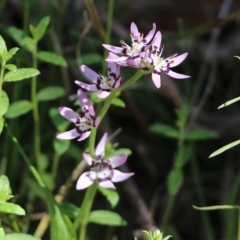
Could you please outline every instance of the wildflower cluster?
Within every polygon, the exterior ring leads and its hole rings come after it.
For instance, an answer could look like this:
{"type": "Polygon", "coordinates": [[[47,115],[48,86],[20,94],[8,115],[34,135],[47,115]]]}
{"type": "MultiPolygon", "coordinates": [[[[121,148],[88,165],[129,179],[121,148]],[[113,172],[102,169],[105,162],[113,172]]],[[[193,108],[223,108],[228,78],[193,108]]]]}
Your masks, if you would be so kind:
{"type": "MultiPolygon", "coordinates": [[[[120,73],[121,67],[132,67],[142,69],[142,71],[147,68],[151,73],[152,81],[158,89],[161,85],[161,73],[164,72],[168,75],[174,78],[181,79],[187,78],[190,76],[173,72],[170,68],[177,66],[187,57],[187,53],[179,55],[175,54],[165,59],[162,56],[164,48],[161,44],[162,37],[160,31],[156,32],[156,24],[154,23],[151,31],[145,36],[139,32],[135,23],[131,23],[130,34],[132,42],[131,46],[127,45],[123,40],[120,41],[121,47],[103,44],[103,47],[110,51],[106,59],[107,63],[107,76],[95,72],[87,66],[83,65],[80,68],[84,75],[92,84],[88,84],[77,80],[75,82],[80,88],[77,93],[81,108],[81,112],[76,114],[72,109],[65,107],[60,107],[59,111],[62,116],[71,122],[75,124],[75,128],[69,131],[56,135],[60,139],[71,139],[78,138],[79,142],[89,137],[92,129],[97,127],[102,119],[96,117],[94,108],[83,91],[83,89],[92,92],[98,92],[96,97],[111,101],[107,97],[112,93],[115,93],[124,89],[123,87],[119,90],[122,80],[120,73]]],[[[97,180],[100,186],[106,188],[116,188],[112,182],[117,182],[124,181],[130,177],[135,173],[123,173],[113,168],[123,165],[127,159],[127,155],[121,154],[108,159],[105,158],[105,146],[107,139],[107,133],[105,133],[96,148],[95,152],[95,156],[91,156],[87,153],[83,153],[83,158],[91,168],[90,171],[83,173],[77,181],[77,189],[83,189],[89,187],[93,182],[97,180]]]]}

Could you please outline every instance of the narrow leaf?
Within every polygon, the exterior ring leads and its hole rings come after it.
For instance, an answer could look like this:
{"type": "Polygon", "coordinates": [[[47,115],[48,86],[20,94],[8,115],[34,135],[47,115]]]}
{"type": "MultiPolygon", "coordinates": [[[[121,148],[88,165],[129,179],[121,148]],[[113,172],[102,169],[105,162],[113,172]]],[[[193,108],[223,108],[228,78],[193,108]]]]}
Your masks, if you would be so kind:
{"type": "Polygon", "coordinates": [[[216,132],[211,130],[205,129],[197,129],[195,130],[191,130],[186,134],[185,139],[188,140],[196,141],[199,140],[203,140],[207,139],[216,138],[218,136],[216,132]]]}
{"type": "Polygon", "coordinates": [[[61,205],[60,205],[64,213],[68,216],[73,219],[77,217],[79,213],[79,207],[78,207],[75,205],[71,203],[67,202],[62,202],[61,205]]]}
{"type": "Polygon", "coordinates": [[[115,97],[112,102],[112,105],[119,107],[125,108],[124,107],[126,106],[124,102],[125,101],[123,101],[119,98],[115,97]]]}
{"type": "Polygon", "coordinates": [[[30,101],[26,100],[20,100],[16,102],[15,102],[10,105],[8,110],[5,116],[6,118],[10,118],[12,119],[18,117],[27,113],[32,109],[32,103],[30,101]]]}
{"type": "Polygon", "coordinates": [[[99,225],[117,226],[124,226],[126,225],[126,221],[118,214],[114,212],[103,210],[95,210],[97,211],[92,211],[89,216],[89,222],[94,223],[101,224],[99,225]]]}
{"type": "Polygon", "coordinates": [[[4,118],[2,117],[0,117],[0,135],[3,129],[4,123],[4,118]]]}
{"type": "Polygon", "coordinates": [[[3,59],[4,52],[5,54],[7,51],[7,49],[5,41],[0,34],[0,60],[3,59]]]}
{"type": "Polygon", "coordinates": [[[5,75],[3,80],[8,82],[17,81],[18,81],[29,78],[39,75],[40,73],[37,69],[29,68],[20,68],[22,69],[18,69],[14,72],[9,72],[6,74],[5,75]]]}
{"type": "Polygon", "coordinates": [[[236,140],[238,141],[235,141],[222,147],[214,152],[208,157],[210,158],[216,156],[222,153],[223,152],[224,152],[229,149],[239,144],[240,144],[240,140],[236,140]]]}
{"type": "Polygon", "coordinates": [[[43,37],[50,22],[50,17],[48,16],[46,16],[42,18],[37,26],[37,40],[39,40],[43,37]]]}
{"type": "Polygon", "coordinates": [[[175,195],[177,194],[179,190],[182,185],[183,181],[183,174],[181,170],[177,169],[172,169],[174,170],[171,170],[168,176],[167,180],[167,184],[168,190],[170,194],[171,195],[175,195]]]}
{"type": "Polygon", "coordinates": [[[51,86],[44,88],[39,91],[37,95],[38,101],[45,101],[54,100],[60,97],[64,96],[65,92],[64,88],[57,86],[51,86]]]}
{"type": "Polygon", "coordinates": [[[193,204],[193,208],[199,210],[207,211],[214,210],[223,210],[236,209],[240,209],[240,207],[239,206],[225,205],[208,206],[206,207],[198,207],[194,205],[193,204]]]}
{"type": "Polygon", "coordinates": [[[7,54],[6,59],[5,57],[5,61],[7,61],[12,58],[12,56],[20,49],[16,47],[15,47],[11,49],[10,49],[8,53],[7,54]]]}
{"type": "Polygon", "coordinates": [[[2,240],[6,240],[6,238],[4,230],[0,225],[0,239],[2,240]]]}
{"type": "Polygon", "coordinates": [[[61,155],[65,153],[69,148],[70,144],[70,141],[63,141],[56,138],[55,138],[53,143],[55,152],[59,155],[61,155]]]}
{"type": "Polygon", "coordinates": [[[101,187],[98,188],[98,189],[106,198],[110,204],[113,209],[117,204],[119,201],[119,195],[116,190],[103,188],[101,187]]]}
{"type": "Polygon", "coordinates": [[[25,210],[21,207],[18,205],[12,203],[4,202],[6,203],[1,203],[0,206],[0,212],[8,213],[18,215],[25,215],[25,210]]]}
{"type": "Polygon", "coordinates": [[[162,124],[154,124],[150,126],[149,130],[155,133],[157,133],[161,135],[163,135],[170,138],[178,139],[179,137],[179,133],[177,129],[168,125],[162,124]]]}
{"type": "Polygon", "coordinates": [[[8,195],[12,193],[10,192],[12,192],[10,187],[10,183],[7,176],[3,175],[1,175],[0,178],[0,193],[2,194],[6,194],[8,195]]]}
{"type": "Polygon", "coordinates": [[[65,67],[67,67],[67,63],[65,59],[59,55],[56,54],[56,53],[44,51],[41,51],[37,53],[37,58],[42,61],[46,61],[45,62],[53,64],[58,65],[65,67]]]}
{"type": "Polygon", "coordinates": [[[41,240],[41,239],[28,234],[22,233],[11,233],[6,235],[6,240],[41,240]]]}
{"type": "Polygon", "coordinates": [[[3,66],[3,68],[8,70],[11,71],[15,71],[17,69],[16,65],[12,64],[7,64],[3,66]]]}
{"type": "Polygon", "coordinates": [[[9,100],[8,96],[6,92],[2,90],[1,99],[0,113],[0,117],[4,115],[7,111],[9,106],[9,100]]]}
{"type": "Polygon", "coordinates": [[[218,109],[223,108],[232,104],[240,100],[240,97],[237,97],[224,103],[218,107],[218,109]]]}

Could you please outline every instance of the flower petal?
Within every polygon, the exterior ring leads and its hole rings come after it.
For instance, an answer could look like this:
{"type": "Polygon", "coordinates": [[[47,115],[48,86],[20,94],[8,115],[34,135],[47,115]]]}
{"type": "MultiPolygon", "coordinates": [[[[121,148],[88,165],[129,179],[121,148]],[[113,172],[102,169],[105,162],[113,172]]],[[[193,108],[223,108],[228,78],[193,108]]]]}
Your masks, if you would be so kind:
{"type": "Polygon", "coordinates": [[[100,182],[99,181],[99,185],[104,188],[111,188],[115,189],[116,188],[112,182],[108,180],[100,182]]]}
{"type": "Polygon", "coordinates": [[[79,89],[77,93],[78,97],[81,107],[82,111],[84,111],[85,106],[87,106],[90,114],[93,116],[95,116],[95,112],[93,106],[89,101],[84,92],[80,89],[79,89]]]}
{"type": "Polygon", "coordinates": [[[100,122],[100,117],[98,117],[96,118],[94,123],[95,127],[99,127],[98,126],[100,122]]]}
{"type": "Polygon", "coordinates": [[[160,72],[154,72],[155,70],[152,72],[152,80],[154,84],[157,88],[160,88],[161,84],[161,79],[160,72]]]}
{"type": "Polygon", "coordinates": [[[125,163],[127,159],[127,155],[123,154],[118,154],[120,155],[117,155],[111,158],[109,158],[109,160],[113,168],[115,168],[125,163]]]}
{"type": "Polygon", "coordinates": [[[132,41],[137,40],[140,38],[140,34],[136,25],[134,22],[131,23],[130,32],[132,40],[132,41]]]}
{"type": "Polygon", "coordinates": [[[76,129],[71,129],[73,130],[67,131],[57,135],[57,138],[60,139],[73,139],[79,136],[80,135],[77,131],[76,129]]]}
{"type": "Polygon", "coordinates": [[[177,79],[181,79],[190,78],[190,76],[182,74],[177,73],[170,70],[167,72],[165,72],[166,74],[172,77],[177,79]]]}
{"type": "Polygon", "coordinates": [[[108,62],[115,62],[119,64],[122,62],[126,61],[128,58],[129,57],[123,56],[117,58],[113,57],[115,58],[109,57],[108,56],[105,60],[108,62]]]}
{"type": "Polygon", "coordinates": [[[91,166],[93,161],[91,156],[89,155],[91,154],[83,153],[83,155],[82,155],[84,160],[86,161],[89,166],[91,166]]]}
{"type": "Polygon", "coordinates": [[[156,48],[158,51],[160,48],[162,37],[161,33],[159,30],[156,34],[152,43],[153,50],[156,48]]]}
{"type": "Polygon", "coordinates": [[[132,59],[130,58],[127,59],[127,62],[128,66],[133,67],[141,67],[141,57],[139,56],[137,57],[132,59]]]}
{"type": "Polygon", "coordinates": [[[122,80],[121,76],[115,83],[114,88],[117,89],[120,85],[122,80]]]}
{"type": "Polygon", "coordinates": [[[94,71],[85,65],[82,65],[81,68],[81,70],[86,77],[93,82],[96,83],[99,76],[99,74],[98,74],[94,71]]]}
{"type": "Polygon", "coordinates": [[[86,188],[93,184],[93,181],[90,179],[89,174],[92,172],[86,172],[82,174],[79,178],[77,182],[76,187],[77,190],[81,190],[86,188]]]}
{"type": "Polygon", "coordinates": [[[111,180],[113,181],[111,182],[119,182],[123,181],[127,179],[133,175],[135,174],[133,173],[123,173],[118,170],[115,170],[114,168],[113,172],[113,176],[111,180]]]}
{"type": "Polygon", "coordinates": [[[71,109],[66,107],[59,107],[58,109],[60,114],[65,118],[70,121],[74,123],[75,123],[78,116],[78,114],[71,109]]]}
{"type": "Polygon", "coordinates": [[[153,29],[147,34],[145,38],[148,44],[149,41],[150,43],[150,41],[153,37],[156,29],[156,25],[157,24],[153,23],[153,29]]]}
{"type": "Polygon", "coordinates": [[[104,153],[105,153],[105,147],[108,136],[108,135],[109,134],[105,133],[99,142],[95,150],[95,155],[97,156],[95,157],[100,156],[104,153]]]}
{"type": "Polygon", "coordinates": [[[186,53],[182,54],[172,59],[173,63],[170,64],[170,67],[173,67],[178,65],[183,61],[184,61],[188,54],[189,53],[186,53]]]}
{"type": "Polygon", "coordinates": [[[101,99],[108,97],[110,93],[111,92],[104,91],[102,91],[98,94],[97,95],[98,98],[103,98],[101,99]]]}
{"type": "MultiPolygon", "coordinates": [[[[82,134],[78,140],[79,141],[86,140],[84,139],[88,138],[91,132],[92,131],[88,131],[83,133],[82,134]]],[[[79,133],[79,135],[80,135],[80,134],[79,133]]]]}
{"type": "Polygon", "coordinates": [[[118,47],[106,44],[102,44],[103,47],[112,52],[119,54],[121,54],[123,49],[120,47],[118,47]]]}
{"type": "Polygon", "coordinates": [[[75,83],[82,88],[87,90],[90,91],[97,91],[98,90],[96,86],[97,85],[91,84],[87,84],[76,80],[75,83]]]}
{"type": "MultiPolygon", "coordinates": [[[[108,73],[113,73],[117,76],[115,77],[119,76],[121,66],[120,68],[120,65],[119,65],[114,62],[107,62],[108,69],[110,69],[110,72],[108,73]]],[[[109,58],[111,56],[109,53],[109,58]]]]}

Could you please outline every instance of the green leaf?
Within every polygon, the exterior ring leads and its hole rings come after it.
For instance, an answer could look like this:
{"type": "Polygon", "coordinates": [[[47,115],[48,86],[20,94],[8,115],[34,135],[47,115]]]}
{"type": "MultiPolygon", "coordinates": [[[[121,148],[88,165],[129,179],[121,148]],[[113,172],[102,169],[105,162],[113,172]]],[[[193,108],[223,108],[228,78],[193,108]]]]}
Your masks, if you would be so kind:
{"type": "Polygon", "coordinates": [[[67,63],[65,59],[61,56],[56,54],[56,53],[44,51],[41,51],[37,53],[37,58],[42,61],[53,64],[65,67],[67,67],[67,63]]]}
{"type": "Polygon", "coordinates": [[[0,177],[0,203],[4,203],[5,202],[13,197],[11,194],[12,191],[11,190],[9,181],[7,177],[8,176],[2,175],[0,177]]]}
{"type": "Polygon", "coordinates": [[[205,129],[197,129],[195,130],[191,130],[185,135],[185,139],[188,140],[196,141],[199,140],[204,140],[212,138],[217,138],[217,136],[218,136],[216,132],[211,130],[205,129]]]}
{"type": "Polygon", "coordinates": [[[0,60],[4,60],[3,56],[3,54],[4,56],[7,51],[7,49],[5,41],[0,34],[0,60]]]}
{"type": "Polygon", "coordinates": [[[53,124],[59,132],[65,131],[66,129],[66,125],[68,124],[64,118],[60,115],[59,111],[55,108],[51,108],[49,111],[49,115],[51,119],[53,124]]]}
{"type": "Polygon", "coordinates": [[[8,213],[18,215],[25,215],[25,210],[21,207],[18,205],[12,203],[4,202],[6,203],[1,203],[0,206],[0,212],[8,213]]]}
{"type": "Polygon", "coordinates": [[[37,69],[29,68],[20,68],[22,69],[18,69],[14,72],[9,72],[4,76],[3,81],[11,82],[14,81],[18,81],[29,78],[39,75],[40,73],[37,69]]]}
{"type": "Polygon", "coordinates": [[[5,61],[7,61],[12,58],[12,56],[20,49],[16,47],[15,47],[11,49],[10,49],[5,58],[5,61]]]}
{"type": "Polygon", "coordinates": [[[50,16],[46,16],[42,18],[37,26],[37,37],[36,35],[37,40],[39,40],[43,37],[50,22],[50,18],[51,20],[50,16]]]}
{"type": "Polygon", "coordinates": [[[181,170],[177,169],[172,169],[174,170],[171,170],[169,174],[167,179],[167,183],[168,191],[170,195],[175,195],[177,194],[179,190],[182,185],[183,181],[183,174],[181,170]]]}
{"type": "Polygon", "coordinates": [[[2,90],[1,102],[0,111],[0,117],[1,117],[7,112],[9,105],[9,100],[8,96],[6,92],[2,90]]]}
{"type": "Polygon", "coordinates": [[[158,124],[154,124],[150,126],[149,130],[155,133],[166,136],[167,137],[177,139],[179,138],[179,133],[178,129],[174,128],[173,127],[168,125],[162,124],[156,123],[158,124]]]}
{"type": "Polygon", "coordinates": [[[34,39],[37,39],[37,28],[36,28],[32,25],[30,24],[29,26],[29,30],[31,34],[34,39]]]}
{"type": "Polygon", "coordinates": [[[110,211],[102,210],[94,210],[96,211],[92,211],[89,216],[89,222],[94,223],[96,223],[100,225],[117,226],[124,226],[126,225],[126,221],[118,214],[110,211]]]}
{"type": "Polygon", "coordinates": [[[75,219],[78,216],[79,212],[79,207],[78,207],[75,205],[71,203],[67,202],[62,202],[61,205],[60,205],[64,213],[71,218],[75,219]]]}
{"type": "Polygon", "coordinates": [[[7,30],[10,36],[21,46],[27,50],[33,53],[35,48],[35,43],[33,39],[32,40],[32,41],[28,39],[31,39],[25,32],[20,29],[13,27],[9,27],[7,30]]]}
{"type": "Polygon", "coordinates": [[[186,145],[186,143],[183,147],[179,148],[178,149],[175,155],[174,156],[174,165],[176,169],[180,169],[184,167],[186,163],[190,160],[193,155],[193,151],[192,144],[190,145],[191,144],[186,145]]]}
{"type": "Polygon", "coordinates": [[[54,100],[63,96],[64,96],[65,92],[64,88],[57,86],[50,86],[45,88],[44,88],[39,91],[37,95],[38,102],[39,101],[47,101],[54,100]]]}
{"type": "Polygon", "coordinates": [[[124,104],[124,100],[123,102],[120,98],[115,97],[112,102],[112,105],[114,105],[118,107],[122,107],[122,108],[126,107],[125,102],[124,104]]]}
{"type": "Polygon", "coordinates": [[[41,240],[41,239],[28,234],[22,233],[11,233],[6,235],[6,240],[41,240]]]}
{"type": "Polygon", "coordinates": [[[10,105],[8,110],[5,116],[7,118],[13,119],[14,118],[18,117],[27,113],[32,109],[32,103],[30,101],[26,100],[20,100],[15,102],[10,105]]]}
{"type": "Polygon", "coordinates": [[[218,109],[223,108],[232,104],[240,100],[240,97],[236,97],[238,98],[235,98],[224,103],[218,107],[218,109]]]}
{"type": "Polygon", "coordinates": [[[0,135],[3,129],[4,123],[4,121],[5,121],[3,117],[0,117],[0,135]]]}
{"type": "Polygon", "coordinates": [[[82,59],[81,59],[83,64],[88,65],[97,63],[101,63],[103,59],[101,55],[97,54],[84,54],[86,55],[82,55],[82,59]]]}
{"type": "Polygon", "coordinates": [[[202,207],[198,207],[193,205],[193,208],[199,210],[207,211],[214,210],[224,210],[235,209],[239,209],[240,211],[240,207],[239,206],[227,205],[220,205],[212,206],[202,207]]]}
{"type": "Polygon", "coordinates": [[[2,240],[6,240],[6,238],[4,230],[1,226],[0,229],[0,239],[2,240]]]}
{"type": "Polygon", "coordinates": [[[101,187],[98,188],[98,189],[106,198],[110,204],[113,209],[118,203],[119,201],[119,195],[116,190],[103,188],[101,187]]]}
{"type": "Polygon", "coordinates": [[[181,129],[182,128],[184,128],[188,119],[189,115],[189,107],[188,105],[184,103],[180,108],[175,110],[175,111],[177,115],[176,126],[181,129]]]}
{"type": "Polygon", "coordinates": [[[132,151],[130,149],[124,148],[119,148],[121,149],[116,149],[118,150],[114,151],[114,156],[118,155],[119,154],[124,154],[128,156],[132,154],[132,151]]]}
{"type": "Polygon", "coordinates": [[[70,144],[70,141],[63,141],[55,138],[53,144],[55,152],[59,155],[61,155],[65,153],[69,148],[70,144]]]}
{"type": "Polygon", "coordinates": [[[215,151],[208,157],[210,158],[216,156],[222,153],[223,152],[224,152],[229,149],[239,144],[240,144],[240,140],[236,140],[238,141],[235,141],[231,143],[226,145],[215,151]]]}
{"type": "Polygon", "coordinates": [[[7,64],[3,66],[3,68],[8,70],[11,71],[15,71],[17,69],[16,65],[12,64],[7,64]]]}

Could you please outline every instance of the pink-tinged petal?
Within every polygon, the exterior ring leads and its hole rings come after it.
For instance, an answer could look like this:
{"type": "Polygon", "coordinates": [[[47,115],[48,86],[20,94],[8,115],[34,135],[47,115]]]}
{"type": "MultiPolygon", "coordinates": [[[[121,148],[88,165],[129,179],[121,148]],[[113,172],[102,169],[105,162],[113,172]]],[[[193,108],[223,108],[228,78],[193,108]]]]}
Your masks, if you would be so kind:
{"type": "Polygon", "coordinates": [[[135,174],[133,173],[123,173],[118,170],[115,170],[114,168],[113,172],[113,176],[111,180],[113,181],[111,182],[119,182],[123,181],[127,179],[133,175],[135,174]]]}
{"type": "Polygon", "coordinates": [[[131,24],[130,31],[132,39],[133,40],[138,40],[140,38],[140,34],[136,25],[133,21],[131,24]]]}
{"type": "Polygon", "coordinates": [[[91,166],[93,161],[91,156],[88,154],[87,153],[83,153],[83,155],[82,155],[84,160],[86,161],[89,166],[91,166]]]}
{"type": "Polygon", "coordinates": [[[98,117],[96,118],[94,123],[95,127],[99,127],[98,126],[100,122],[100,117],[98,117]]]}
{"type": "Polygon", "coordinates": [[[109,96],[110,92],[105,91],[101,91],[97,96],[99,98],[103,99],[109,96]]]}
{"type": "Polygon", "coordinates": [[[80,135],[77,131],[76,129],[71,129],[73,130],[67,131],[57,135],[57,138],[60,139],[73,139],[79,136],[80,135]]]}
{"type": "Polygon", "coordinates": [[[91,84],[87,84],[76,80],[75,83],[82,88],[89,91],[97,91],[98,90],[96,86],[96,85],[91,84]]]}
{"type": "Polygon", "coordinates": [[[122,54],[122,50],[124,50],[120,47],[118,47],[106,44],[102,44],[103,47],[110,51],[118,54],[122,54]]]}
{"type": "Polygon", "coordinates": [[[108,62],[114,62],[121,63],[123,60],[123,62],[127,60],[129,57],[123,56],[122,57],[114,58],[110,57],[112,58],[107,57],[105,60],[108,62]]]}
{"type": "Polygon", "coordinates": [[[183,61],[184,61],[188,54],[189,53],[186,53],[182,54],[172,59],[173,63],[170,64],[170,67],[174,67],[178,65],[183,61]]]}
{"type": "Polygon", "coordinates": [[[90,114],[93,116],[95,116],[95,112],[93,106],[89,101],[84,92],[80,89],[79,89],[77,93],[80,104],[82,111],[84,111],[85,106],[87,106],[90,114]]]}
{"type": "Polygon", "coordinates": [[[152,41],[153,51],[156,47],[159,51],[160,48],[162,37],[161,33],[162,32],[158,31],[155,36],[153,42],[152,41]]]}
{"type": "Polygon", "coordinates": [[[65,118],[70,121],[74,123],[75,123],[78,116],[78,114],[71,109],[66,107],[59,107],[58,109],[60,114],[65,118]]]}
{"type": "Polygon", "coordinates": [[[116,188],[112,182],[108,180],[100,182],[99,181],[99,185],[104,188],[110,188],[115,189],[116,188]]]}
{"type": "Polygon", "coordinates": [[[129,58],[127,61],[128,66],[133,67],[141,67],[141,60],[140,55],[139,57],[133,59],[129,58]]]}
{"type": "MultiPolygon", "coordinates": [[[[119,75],[120,71],[120,66],[114,62],[109,62],[107,63],[108,67],[109,69],[110,67],[110,72],[113,73],[115,73],[117,77],[119,75]]],[[[110,54],[109,55],[110,57],[110,54]]]]}
{"type": "Polygon", "coordinates": [[[85,65],[82,65],[81,68],[81,70],[86,77],[90,80],[95,83],[95,81],[96,83],[99,76],[99,74],[98,74],[94,71],[85,65]]]}
{"type": "MultiPolygon", "coordinates": [[[[82,133],[80,137],[77,141],[80,141],[84,140],[89,137],[89,136],[91,132],[92,131],[89,131],[82,133]]],[[[79,133],[79,135],[80,135],[80,134],[79,133]]]]}
{"type": "Polygon", "coordinates": [[[108,136],[108,135],[109,134],[105,133],[99,142],[95,150],[95,155],[97,156],[101,156],[105,151],[105,147],[108,136]]]}
{"type": "Polygon", "coordinates": [[[190,78],[190,76],[182,74],[177,73],[170,70],[167,72],[165,72],[166,74],[172,77],[177,79],[181,79],[190,78]]]}
{"type": "Polygon", "coordinates": [[[79,178],[77,182],[76,187],[77,190],[81,190],[86,188],[93,184],[94,180],[93,182],[89,177],[90,172],[86,172],[82,174],[79,178]]]}
{"type": "Polygon", "coordinates": [[[145,38],[148,44],[149,41],[150,43],[150,41],[153,37],[156,30],[156,25],[157,24],[153,23],[153,29],[149,32],[145,38]]]}
{"type": "Polygon", "coordinates": [[[119,80],[115,82],[114,88],[116,89],[120,86],[122,79],[123,78],[119,78],[119,80]]]}
{"type": "Polygon", "coordinates": [[[127,159],[127,155],[123,154],[118,154],[120,155],[117,155],[113,157],[109,158],[109,160],[111,164],[112,167],[115,168],[125,163],[127,159]]]}
{"type": "Polygon", "coordinates": [[[155,73],[154,71],[156,70],[153,71],[151,77],[152,75],[152,80],[154,84],[157,88],[160,88],[161,84],[161,80],[160,73],[159,72],[155,73]]]}

